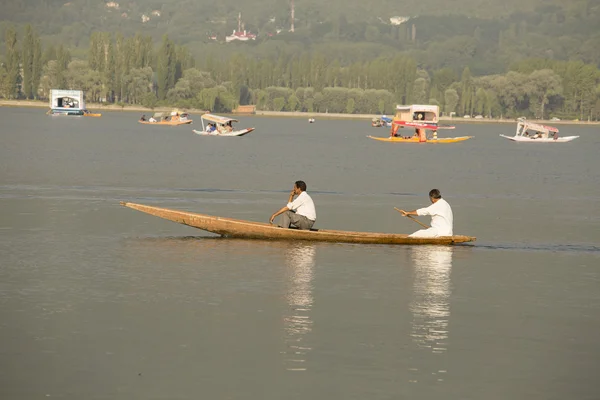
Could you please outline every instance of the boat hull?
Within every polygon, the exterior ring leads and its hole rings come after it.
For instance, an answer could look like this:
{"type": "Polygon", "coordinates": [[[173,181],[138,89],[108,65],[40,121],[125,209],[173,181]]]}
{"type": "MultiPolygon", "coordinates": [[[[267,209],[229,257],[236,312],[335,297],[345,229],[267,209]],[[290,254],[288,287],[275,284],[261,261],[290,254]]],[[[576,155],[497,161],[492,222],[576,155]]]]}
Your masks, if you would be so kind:
{"type": "Polygon", "coordinates": [[[367,136],[368,138],[384,142],[403,143],[413,143],[436,144],[443,144],[454,143],[464,141],[473,137],[471,136],[458,137],[448,138],[429,139],[425,142],[420,142],[418,138],[411,137],[407,139],[400,137],[381,137],[367,136]]]}
{"type": "Polygon", "coordinates": [[[144,124],[154,125],[171,126],[175,126],[191,124],[194,121],[190,120],[185,120],[187,121],[164,121],[156,122],[142,121],[138,121],[139,123],[144,124]]]}
{"type": "Polygon", "coordinates": [[[237,238],[271,240],[297,240],[325,242],[371,244],[408,245],[449,245],[476,241],[475,237],[456,235],[447,237],[429,238],[412,238],[405,234],[396,234],[327,230],[310,230],[284,229],[271,224],[225,218],[140,204],[125,202],[121,202],[121,205],[158,217],[227,237],[237,238]]]}
{"type": "Polygon", "coordinates": [[[77,117],[84,116],[84,114],[83,110],[79,109],[51,109],[46,113],[47,115],[56,116],[64,116],[77,117]]]}
{"type": "Polygon", "coordinates": [[[569,142],[580,137],[578,136],[570,136],[560,137],[556,139],[550,138],[539,138],[535,139],[527,137],[519,136],[508,136],[500,134],[500,136],[512,141],[523,143],[562,143],[569,142]]]}
{"type": "Polygon", "coordinates": [[[203,131],[197,130],[193,130],[193,132],[199,135],[204,136],[211,136],[232,137],[236,137],[243,136],[255,130],[255,128],[249,128],[245,129],[239,130],[238,131],[219,133],[218,131],[210,132],[203,131]]]}

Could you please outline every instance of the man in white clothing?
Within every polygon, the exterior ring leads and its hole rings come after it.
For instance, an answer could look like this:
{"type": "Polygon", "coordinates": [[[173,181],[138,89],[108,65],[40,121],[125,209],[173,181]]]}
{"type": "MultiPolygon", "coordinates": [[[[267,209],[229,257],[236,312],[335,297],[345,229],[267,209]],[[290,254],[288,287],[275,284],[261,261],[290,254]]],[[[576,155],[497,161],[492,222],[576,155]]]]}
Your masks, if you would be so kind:
{"type": "Polygon", "coordinates": [[[431,216],[431,227],[427,229],[423,229],[413,233],[408,237],[424,238],[428,238],[453,235],[453,213],[449,204],[443,199],[439,190],[437,189],[433,189],[429,192],[429,196],[432,203],[429,207],[417,209],[418,210],[409,211],[399,210],[405,216],[411,215],[422,216],[431,216]]]}
{"type": "Polygon", "coordinates": [[[286,228],[293,226],[303,230],[310,230],[316,220],[316,210],[312,199],[306,192],[307,187],[304,181],[296,181],[294,187],[289,196],[288,203],[287,205],[279,210],[270,217],[270,223],[273,224],[274,219],[279,215],[283,214],[281,227],[286,228]],[[294,196],[298,196],[294,201],[294,196]]]}

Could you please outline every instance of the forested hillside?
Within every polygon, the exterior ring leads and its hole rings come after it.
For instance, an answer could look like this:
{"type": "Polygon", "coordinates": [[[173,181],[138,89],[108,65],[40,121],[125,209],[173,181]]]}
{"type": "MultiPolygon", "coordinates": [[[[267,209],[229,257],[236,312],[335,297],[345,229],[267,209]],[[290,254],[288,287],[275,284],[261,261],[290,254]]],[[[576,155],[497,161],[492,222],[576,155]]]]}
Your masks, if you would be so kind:
{"type": "Polygon", "coordinates": [[[154,105],[162,103],[227,111],[237,104],[255,103],[265,109],[343,112],[390,112],[396,103],[439,103],[446,112],[500,116],[528,115],[540,117],[556,116],[591,119],[599,116],[600,4],[597,0],[530,0],[497,2],[485,0],[424,1],[333,1],[295,0],[294,32],[290,32],[290,1],[271,0],[238,1],[228,0],[106,2],[93,0],[3,0],[0,33],[5,44],[1,71],[2,97],[45,97],[50,87],[84,88],[90,100],[154,105]],[[225,37],[237,28],[240,12],[244,29],[258,35],[255,41],[225,43],[225,37]],[[391,24],[390,16],[410,17],[399,25],[391,24]]]}

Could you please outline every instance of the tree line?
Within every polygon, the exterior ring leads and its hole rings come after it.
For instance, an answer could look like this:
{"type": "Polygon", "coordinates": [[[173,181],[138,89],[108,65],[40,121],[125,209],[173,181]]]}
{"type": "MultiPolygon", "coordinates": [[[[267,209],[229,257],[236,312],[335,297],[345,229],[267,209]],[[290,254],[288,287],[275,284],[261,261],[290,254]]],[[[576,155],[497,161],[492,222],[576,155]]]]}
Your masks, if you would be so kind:
{"type": "Polygon", "coordinates": [[[242,52],[223,53],[216,46],[196,60],[185,46],[177,45],[166,34],[156,46],[151,37],[138,34],[127,37],[119,33],[96,32],[91,35],[86,55],[73,57],[70,50],[61,45],[43,47],[39,36],[29,24],[20,40],[14,28],[8,28],[4,34],[5,42],[4,58],[0,68],[0,96],[9,99],[48,99],[50,89],[84,89],[88,102],[144,105],[148,107],[167,106],[204,109],[219,112],[231,111],[240,104],[255,104],[262,110],[346,113],[392,113],[396,104],[438,104],[446,115],[482,115],[486,117],[514,117],[523,115],[541,118],[555,117],[597,120],[600,116],[600,71],[597,66],[579,61],[561,61],[546,59],[529,59],[514,63],[509,70],[499,74],[475,76],[467,66],[460,71],[449,67],[428,70],[408,54],[381,54],[366,60],[341,58],[334,52],[325,52],[282,46],[260,58],[249,56],[242,52]]]}

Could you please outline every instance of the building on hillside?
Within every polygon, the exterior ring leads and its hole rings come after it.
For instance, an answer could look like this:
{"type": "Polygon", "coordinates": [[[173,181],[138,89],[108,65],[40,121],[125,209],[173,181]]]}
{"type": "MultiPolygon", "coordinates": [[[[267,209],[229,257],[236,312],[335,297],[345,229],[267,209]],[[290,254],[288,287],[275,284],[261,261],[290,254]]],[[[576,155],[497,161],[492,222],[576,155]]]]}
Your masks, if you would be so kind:
{"type": "Polygon", "coordinates": [[[119,3],[112,1],[107,3],[106,2],[106,7],[109,8],[119,9],[120,6],[119,3]]]}
{"type": "Polygon", "coordinates": [[[146,22],[150,21],[150,17],[146,16],[148,15],[143,14],[141,17],[142,23],[146,23],[146,22]]]}
{"type": "Polygon", "coordinates": [[[161,16],[161,12],[158,10],[153,10],[151,14],[153,16],[159,17],[161,16]]]}
{"type": "Polygon", "coordinates": [[[243,41],[256,40],[256,35],[246,31],[242,22],[241,17],[241,13],[238,14],[238,30],[233,30],[233,34],[225,37],[227,43],[238,40],[239,41],[243,41]]]}
{"type": "Polygon", "coordinates": [[[226,36],[226,42],[231,42],[236,40],[243,41],[256,40],[256,35],[246,31],[247,30],[240,31],[236,31],[234,30],[232,34],[233,35],[226,36]]]}

